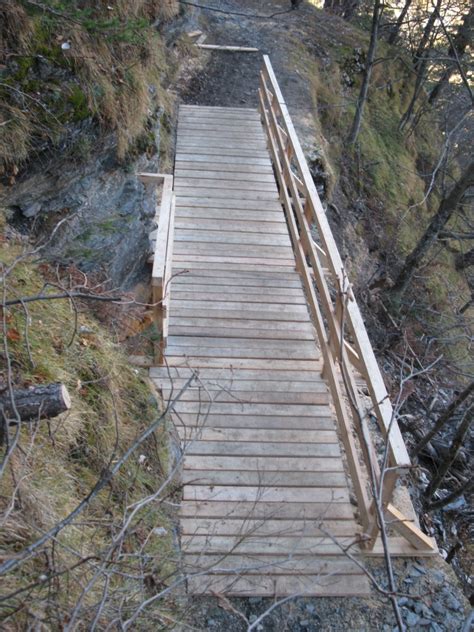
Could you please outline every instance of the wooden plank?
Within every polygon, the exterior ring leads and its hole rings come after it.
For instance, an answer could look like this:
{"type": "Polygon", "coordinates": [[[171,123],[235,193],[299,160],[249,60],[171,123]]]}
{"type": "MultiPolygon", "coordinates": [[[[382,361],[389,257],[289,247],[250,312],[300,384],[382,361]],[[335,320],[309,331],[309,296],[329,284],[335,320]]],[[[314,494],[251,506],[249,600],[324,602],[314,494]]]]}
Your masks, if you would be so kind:
{"type": "Polygon", "coordinates": [[[323,575],[283,576],[274,576],[276,577],[252,575],[243,577],[237,574],[231,577],[219,575],[204,578],[201,576],[188,578],[188,589],[190,593],[195,595],[210,594],[221,594],[242,597],[260,596],[264,597],[287,596],[296,595],[310,597],[369,597],[372,593],[368,578],[364,575],[338,575],[325,580],[323,575]]]}
{"type": "Polygon", "coordinates": [[[215,113],[230,114],[234,115],[240,113],[258,115],[258,110],[254,107],[238,107],[216,106],[209,106],[190,104],[180,104],[179,109],[179,113],[191,113],[195,112],[199,113],[208,112],[214,115],[215,113]]]}
{"type": "Polygon", "coordinates": [[[221,294],[225,296],[244,296],[247,301],[247,297],[254,296],[266,297],[285,298],[289,302],[299,303],[300,297],[304,296],[301,288],[287,288],[275,287],[236,285],[228,285],[225,283],[219,284],[207,283],[209,284],[199,283],[181,283],[178,277],[173,284],[173,291],[178,296],[185,294],[200,295],[205,298],[210,294],[221,294]],[[280,295],[284,293],[284,297],[280,295]]]}
{"type": "MultiPolygon", "coordinates": [[[[214,401],[221,403],[229,403],[236,402],[262,404],[288,403],[289,404],[307,404],[320,405],[329,403],[329,399],[328,394],[323,392],[307,393],[302,392],[290,393],[284,393],[277,391],[234,391],[231,385],[228,389],[223,388],[219,390],[208,392],[205,386],[198,388],[190,388],[180,397],[181,401],[203,402],[214,401]]],[[[163,396],[168,402],[171,392],[169,388],[163,389],[163,396]]],[[[328,442],[324,432],[321,432],[320,439],[322,443],[328,442]]],[[[239,433],[242,438],[237,440],[244,440],[245,432],[239,433]]],[[[285,437],[285,433],[279,431],[278,436],[285,437]]],[[[177,390],[173,390],[174,396],[177,390]]],[[[331,436],[331,442],[335,438],[331,436]]],[[[205,432],[204,438],[208,435],[205,432]]]]}
{"type": "Polygon", "coordinates": [[[189,180],[194,180],[198,179],[205,180],[214,180],[218,178],[222,178],[228,181],[268,183],[275,185],[275,180],[272,174],[255,173],[252,171],[243,171],[237,170],[230,172],[214,171],[210,170],[177,168],[175,171],[175,178],[179,179],[183,178],[189,180]]]}
{"type": "Polygon", "coordinates": [[[276,321],[251,321],[231,320],[212,318],[194,318],[173,317],[169,335],[180,336],[195,336],[199,337],[210,336],[215,336],[223,338],[246,338],[253,339],[286,340],[314,341],[314,334],[310,323],[288,323],[276,321]]]}
{"type": "Polygon", "coordinates": [[[242,263],[242,259],[234,258],[229,261],[224,258],[214,257],[215,258],[193,256],[192,258],[184,256],[176,256],[173,262],[174,275],[182,271],[188,271],[191,269],[194,271],[211,271],[216,274],[221,272],[225,273],[244,272],[266,272],[270,275],[276,273],[285,273],[295,271],[294,261],[261,259],[252,258],[250,263],[242,263]]]}
{"type": "MultiPolygon", "coordinates": [[[[275,443],[258,444],[245,442],[241,443],[195,441],[187,446],[186,450],[187,454],[192,455],[241,456],[254,456],[258,457],[265,456],[293,457],[298,456],[302,458],[311,457],[319,457],[324,456],[341,458],[341,454],[338,445],[334,444],[318,444],[314,445],[275,443]]],[[[329,502],[336,499],[335,496],[321,498],[320,502],[325,501],[329,502]]],[[[227,500],[242,501],[246,498],[228,498],[227,500]]],[[[280,498],[283,502],[287,497],[280,498]]],[[[305,501],[307,502],[311,501],[309,497],[305,501]]],[[[293,502],[297,502],[296,496],[293,502]]],[[[301,502],[305,500],[300,498],[301,502]]],[[[204,499],[200,497],[196,499],[204,499]]]]}
{"type": "Polygon", "coordinates": [[[208,123],[203,121],[190,123],[185,121],[179,121],[178,126],[178,136],[182,139],[195,135],[201,137],[205,140],[210,137],[214,137],[235,139],[236,143],[241,143],[243,139],[248,139],[252,142],[259,140],[266,141],[266,136],[261,124],[260,126],[248,121],[244,124],[239,126],[228,124],[218,126],[216,123],[208,123]]]}
{"type": "Polygon", "coordinates": [[[318,360],[319,354],[315,348],[307,349],[303,348],[295,349],[281,349],[278,345],[268,348],[255,346],[246,349],[238,348],[227,348],[225,345],[217,347],[209,347],[201,345],[191,346],[173,344],[167,346],[167,354],[191,358],[196,356],[214,358],[218,358],[222,357],[236,359],[268,359],[293,361],[310,360],[318,360]]]}
{"type": "Polygon", "coordinates": [[[180,505],[179,514],[181,518],[231,518],[276,520],[277,519],[297,519],[318,521],[323,520],[354,520],[354,507],[349,503],[319,502],[313,503],[309,502],[295,503],[277,503],[261,501],[257,503],[245,502],[226,502],[204,501],[200,502],[190,501],[180,505]]]}
{"type": "MultiPolygon", "coordinates": [[[[282,308],[279,303],[262,303],[257,306],[251,305],[246,305],[245,302],[231,301],[209,301],[197,298],[189,299],[183,299],[174,294],[172,298],[172,303],[176,309],[207,309],[210,311],[233,310],[237,310],[244,313],[248,312],[252,313],[257,309],[260,317],[276,313],[281,316],[282,308]]],[[[285,311],[286,318],[280,318],[277,320],[291,320],[308,322],[308,314],[306,305],[296,305],[290,304],[285,311]]],[[[254,318],[249,315],[249,318],[254,318]]],[[[254,319],[259,321],[259,318],[254,319]]]]}
{"type": "Polygon", "coordinates": [[[204,428],[197,427],[194,431],[187,427],[177,427],[180,438],[197,439],[200,441],[217,441],[221,442],[225,441],[238,442],[258,442],[265,443],[270,442],[277,443],[281,442],[286,443],[291,443],[336,444],[338,440],[335,430],[319,430],[315,431],[301,430],[284,430],[280,429],[272,430],[270,429],[214,428],[205,426],[204,428]]]}
{"type": "Polygon", "coordinates": [[[255,246],[254,251],[260,252],[260,246],[267,246],[291,248],[291,244],[288,235],[277,235],[253,234],[238,232],[234,232],[229,230],[209,231],[192,230],[187,228],[179,228],[175,230],[175,242],[192,242],[202,244],[210,243],[211,244],[229,244],[250,245],[255,246]]]}
{"type": "Polygon", "coordinates": [[[215,486],[258,486],[265,487],[270,486],[293,487],[328,487],[335,488],[348,486],[344,472],[325,472],[307,473],[282,471],[278,472],[207,470],[198,471],[185,469],[181,476],[181,480],[184,484],[193,485],[193,484],[215,486]]]}
{"type": "Polygon", "coordinates": [[[202,426],[204,424],[211,427],[253,428],[260,429],[266,428],[273,429],[303,429],[310,430],[323,429],[330,430],[334,429],[334,421],[329,414],[325,417],[303,417],[295,416],[293,417],[283,416],[233,415],[212,414],[212,408],[211,413],[204,416],[199,416],[193,413],[179,413],[170,415],[176,426],[183,425],[190,427],[202,426]]]}
{"type": "MultiPolygon", "coordinates": [[[[234,210],[252,211],[259,214],[263,211],[272,211],[284,218],[279,202],[268,200],[241,200],[233,198],[231,199],[222,198],[197,196],[181,198],[178,195],[176,204],[178,209],[185,208],[191,208],[195,207],[221,210],[221,216],[229,216],[229,213],[223,211],[234,210]]],[[[258,220],[262,221],[259,216],[258,220]]],[[[231,215],[235,217],[234,213],[231,215]]]]}
{"type": "MultiPolygon", "coordinates": [[[[280,405],[236,402],[232,403],[218,402],[212,402],[212,409],[214,414],[230,414],[272,416],[276,415],[281,416],[303,416],[315,417],[319,416],[328,417],[328,407],[324,405],[304,405],[292,404],[280,405]]],[[[194,402],[184,402],[180,400],[175,405],[176,412],[187,412],[191,413],[199,410],[199,404],[194,402]]],[[[203,401],[202,405],[206,410],[208,407],[208,403],[203,401]]]]}
{"type": "Polygon", "coordinates": [[[248,339],[246,347],[235,343],[237,339],[229,338],[221,338],[219,343],[207,342],[206,337],[196,338],[197,342],[193,344],[188,342],[188,337],[174,337],[173,341],[169,343],[169,351],[176,355],[183,354],[192,356],[197,355],[204,357],[215,356],[213,357],[264,358],[307,360],[319,360],[320,354],[311,341],[304,342],[288,340],[262,339],[248,339]]]}
{"type": "MultiPolygon", "coordinates": [[[[434,556],[439,558],[439,553],[437,548],[425,549],[418,549],[413,546],[403,537],[391,536],[393,537],[389,537],[389,548],[391,556],[416,558],[423,557],[430,557],[434,556]]],[[[363,552],[364,556],[369,558],[374,557],[384,557],[384,546],[378,538],[374,546],[371,550],[368,549],[363,552]]]]}
{"type": "Polygon", "coordinates": [[[278,200],[278,194],[276,189],[266,190],[250,190],[226,188],[213,188],[197,187],[191,186],[187,187],[177,184],[175,188],[177,196],[181,205],[186,204],[187,197],[194,198],[209,199],[218,204],[220,199],[229,200],[249,201],[258,206],[260,201],[274,201],[278,200]]]}
{"type": "Polygon", "coordinates": [[[208,159],[207,161],[194,162],[184,161],[181,162],[175,161],[175,168],[195,171],[199,172],[203,170],[210,171],[218,171],[224,173],[237,171],[255,174],[272,175],[273,172],[271,164],[261,165],[255,165],[239,164],[238,166],[221,162],[217,160],[208,159]]]}
{"type": "Polygon", "coordinates": [[[260,346],[256,345],[252,348],[246,349],[222,346],[214,347],[208,347],[204,345],[189,346],[185,345],[174,344],[167,347],[167,353],[172,355],[193,358],[198,356],[201,358],[220,358],[245,359],[293,360],[297,361],[312,360],[314,361],[319,359],[319,352],[312,346],[307,348],[289,349],[282,349],[279,345],[275,344],[270,347],[260,346]]]}
{"type": "Polygon", "coordinates": [[[183,535],[181,539],[183,553],[199,553],[203,555],[220,553],[227,556],[231,550],[234,554],[250,554],[254,555],[279,554],[296,555],[311,554],[320,556],[329,555],[333,556],[341,553],[341,547],[350,545],[354,538],[344,537],[338,538],[339,545],[322,536],[304,537],[298,536],[293,538],[285,537],[262,538],[258,536],[248,536],[244,539],[237,536],[219,536],[183,535]]]}
{"type": "Polygon", "coordinates": [[[434,539],[423,533],[420,529],[413,521],[409,519],[393,505],[389,504],[386,510],[388,520],[391,526],[403,535],[406,539],[415,549],[420,550],[436,551],[437,547],[434,539]]]}
{"type": "MultiPolygon", "coordinates": [[[[296,377],[294,381],[266,380],[253,381],[238,379],[238,374],[234,379],[230,375],[227,379],[224,375],[214,379],[210,378],[204,379],[199,378],[199,380],[189,386],[189,389],[200,389],[204,388],[210,392],[219,391],[225,388],[231,393],[239,397],[241,392],[248,394],[255,393],[275,392],[276,389],[288,394],[301,393],[309,394],[320,393],[328,393],[327,386],[323,380],[317,381],[298,381],[296,377]]],[[[171,384],[175,390],[179,390],[185,386],[189,379],[182,378],[171,378],[167,376],[151,378],[156,386],[163,389],[169,389],[171,384]]]]}
{"type": "Polygon", "coordinates": [[[237,307],[232,307],[232,303],[219,303],[219,306],[211,302],[202,301],[203,305],[196,306],[197,301],[178,301],[176,297],[172,298],[173,308],[173,312],[176,316],[188,318],[194,316],[197,318],[213,318],[233,320],[256,320],[282,322],[307,322],[307,318],[304,312],[297,311],[297,307],[305,307],[303,306],[296,306],[283,310],[280,304],[281,313],[276,309],[270,309],[275,306],[278,307],[278,304],[253,304],[247,305],[238,303],[237,307]],[[250,309],[253,305],[254,309],[250,309]]]}
{"type": "MultiPolygon", "coordinates": [[[[247,222],[258,222],[258,224],[280,223],[284,227],[286,226],[284,216],[278,207],[267,209],[254,209],[250,208],[244,209],[232,209],[232,220],[247,222]]],[[[189,206],[184,205],[177,208],[176,217],[178,220],[191,218],[197,220],[212,220],[225,221],[226,217],[225,211],[220,205],[196,206],[189,206]]]]}
{"type": "MultiPolygon", "coordinates": [[[[347,489],[335,488],[307,488],[267,487],[263,488],[259,486],[249,487],[220,486],[216,488],[210,486],[186,485],[183,489],[183,500],[203,501],[240,502],[283,502],[289,504],[303,502],[349,502],[349,495],[347,489]]],[[[327,538],[317,538],[319,542],[327,538]]]]}
{"type": "Polygon", "coordinates": [[[173,296],[178,300],[195,302],[202,299],[218,303],[233,302],[240,301],[247,304],[284,304],[292,306],[301,305],[306,305],[305,301],[303,296],[286,295],[280,296],[275,293],[264,293],[260,294],[252,293],[247,294],[243,293],[228,291],[191,291],[181,290],[174,292],[173,296]]]}
{"type": "Polygon", "coordinates": [[[181,275],[173,279],[173,287],[179,286],[192,286],[194,284],[199,284],[208,286],[223,286],[228,287],[241,286],[266,289],[281,289],[285,288],[294,289],[303,289],[298,273],[275,274],[273,275],[266,273],[238,272],[234,274],[211,270],[206,273],[205,271],[195,270],[181,275]]]}
{"type": "Polygon", "coordinates": [[[189,128],[178,135],[178,142],[180,147],[184,145],[191,145],[195,147],[194,153],[206,153],[206,149],[218,143],[224,148],[223,141],[227,141],[225,149],[254,149],[263,155],[266,159],[269,155],[266,151],[266,138],[264,134],[258,131],[254,132],[245,128],[235,128],[233,129],[221,127],[214,130],[210,127],[202,126],[202,129],[189,128]],[[251,146],[246,146],[248,142],[251,146]]]}
{"type": "MultiPolygon", "coordinates": [[[[292,472],[300,475],[301,480],[306,479],[306,475],[313,473],[318,474],[325,472],[337,472],[344,473],[342,460],[331,457],[308,457],[304,458],[294,457],[277,457],[265,456],[257,458],[253,456],[196,456],[185,454],[183,466],[186,471],[196,471],[198,475],[200,471],[208,471],[212,468],[215,473],[220,471],[237,473],[242,472],[256,472],[262,474],[280,472],[284,474],[292,472]]],[[[296,513],[295,519],[300,514],[296,513]]],[[[312,515],[312,520],[316,516],[312,515]]]]}
{"type": "MultiPolygon", "coordinates": [[[[181,520],[182,533],[186,535],[203,535],[207,534],[211,536],[252,536],[269,537],[276,536],[281,537],[288,536],[321,537],[325,532],[337,537],[355,537],[360,531],[360,527],[353,522],[329,520],[319,522],[302,520],[256,520],[234,519],[188,518],[181,520]]],[[[341,556],[339,560],[344,562],[345,567],[353,567],[353,571],[359,574],[361,571],[354,562],[341,556]]]]}
{"type": "Polygon", "coordinates": [[[199,155],[204,157],[208,160],[215,161],[219,161],[223,160],[228,163],[227,159],[241,158],[250,159],[267,160],[267,152],[263,149],[255,149],[244,146],[240,147],[234,145],[225,147],[216,147],[209,145],[198,144],[196,139],[195,144],[179,145],[176,149],[176,156],[189,155],[194,155],[199,151],[199,155]]]}
{"type": "Polygon", "coordinates": [[[179,116],[179,120],[190,124],[193,122],[204,122],[211,123],[213,122],[220,125],[233,124],[246,125],[247,123],[252,124],[261,124],[260,116],[258,114],[256,110],[253,112],[232,112],[224,111],[220,112],[214,111],[184,111],[180,110],[179,116]]]}
{"type": "Polygon", "coordinates": [[[185,139],[185,134],[187,130],[200,129],[205,128],[240,131],[255,131],[260,134],[263,130],[260,120],[247,116],[243,118],[239,117],[223,117],[219,116],[212,118],[208,116],[185,115],[178,118],[178,139],[185,139]]]}
{"type": "Polygon", "coordinates": [[[235,381],[240,380],[251,380],[257,382],[261,380],[268,381],[295,380],[299,382],[306,381],[310,383],[321,380],[320,372],[322,367],[321,362],[315,362],[313,370],[308,369],[299,373],[301,366],[295,366],[287,370],[282,370],[271,366],[266,370],[260,366],[252,368],[240,368],[233,366],[227,366],[223,368],[215,368],[195,367],[170,365],[166,367],[152,367],[150,370],[150,377],[155,379],[164,378],[182,378],[189,379],[196,371],[201,379],[226,379],[235,381]]]}
{"type": "Polygon", "coordinates": [[[207,44],[195,44],[198,48],[206,50],[215,50],[225,52],[253,53],[257,53],[260,52],[260,49],[252,47],[236,46],[230,46],[207,44]]]}
{"type": "Polygon", "coordinates": [[[163,185],[162,198],[160,207],[159,220],[156,238],[156,242],[157,246],[154,253],[154,259],[152,277],[159,282],[163,282],[166,257],[167,255],[167,249],[169,226],[172,207],[172,198],[173,176],[163,176],[163,185]]]}
{"type": "Polygon", "coordinates": [[[215,178],[214,180],[197,178],[179,178],[177,181],[177,191],[191,188],[196,190],[200,195],[202,189],[208,190],[221,189],[236,189],[242,191],[268,191],[278,193],[275,183],[255,181],[236,181],[231,179],[221,178],[215,178]]]}
{"type": "MultiPolygon", "coordinates": [[[[321,369],[321,363],[318,361],[294,360],[281,360],[277,359],[269,360],[265,359],[225,358],[212,358],[197,356],[193,358],[193,368],[227,369],[231,368],[236,371],[243,369],[281,370],[300,371],[308,371],[313,372],[321,369]]],[[[189,366],[189,358],[184,358],[181,356],[174,356],[167,354],[167,363],[174,367],[185,367],[189,366]]]]}
{"type": "Polygon", "coordinates": [[[185,165],[189,163],[197,164],[195,163],[212,163],[217,161],[221,164],[236,165],[244,165],[248,166],[252,165],[259,166],[263,166],[267,167],[271,165],[269,158],[236,157],[229,156],[227,157],[221,156],[217,159],[211,155],[187,153],[181,153],[176,155],[176,163],[185,165]]]}
{"type": "Polygon", "coordinates": [[[294,269],[294,261],[289,259],[279,258],[274,257],[232,256],[225,257],[206,254],[184,254],[176,253],[174,260],[178,265],[175,267],[187,269],[191,268],[195,269],[199,269],[198,264],[207,264],[201,267],[207,268],[212,267],[216,269],[225,270],[231,269],[236,270],[240,266],[242,270],[261,270],[264,266],[268,267],[269,271],[285,271],[294,269]]]}
{"type": "Polygon", "coordinates": [[[176,225],[177,230],[186,229],[199,232],[228,231],[236,233],[267,235],[287,235],[286,227],[283,222],[273,221],[269,221],[263,222],[258,220],[248,221],[242,221],[231,219],[222,218],[218,219],[194,218],[188,217],[184,219],[177,218],[176,225]]]}
{"type": "Polygon", "coordinates": [[[207,568],[212,569],[215,574],[231,571],[240,571],[241,574],[248,575],[258,574],[263,575],[317,575],[329,573],[333,575],[348,574],[360,575],[360,568],[353,562],[340,556],[326,556],[322,559],[307,556],[269,555],[260,555],[250,556],[230,554],[226,556],[208,554],[202,556],[185,553],[184,559],[185,570],[190,573],[207,568]]]}

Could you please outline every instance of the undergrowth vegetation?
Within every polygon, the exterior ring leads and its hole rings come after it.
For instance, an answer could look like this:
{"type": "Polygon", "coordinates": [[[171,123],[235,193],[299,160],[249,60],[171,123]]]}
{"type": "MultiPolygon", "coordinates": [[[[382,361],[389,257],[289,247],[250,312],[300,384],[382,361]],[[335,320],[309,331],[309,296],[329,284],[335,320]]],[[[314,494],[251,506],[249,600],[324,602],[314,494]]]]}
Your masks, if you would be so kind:
{"type": "Polygon", "coordinates": [[[170,66],[165,60],[165,48],[158,26],[178,12],[178,4],[173,0],[141,0],[130,2],[123,0],[110,4],[106,3],[52,0],[6,0],[0,7],[0,166],[9,175],[35,152],[39,152],[52,145],[63,148],[68,145],[72,125],[96,123],[102,131],[116,132],[118,158],[122,159],[144,133],[146,121],[156,107],[169,105],[169,100],[162,86],[170,66]]]}
{"type": "MultiPolygon", "coordinates": [[[[370,247],[371,251],[379,252],[390,283],[392,272],[414,247],[436,210],[440,200],[439,192],[436,186],[426,195],[430,185],[432,172],[439,159],[444,141],[437,112],[426,110],[412,133],[403,133],[399,128],[400,120],[409,103],[414,79],[410,70],[410,60],[401,49],[395,50],[383,41],[379,41],[378,56],[380,60],[374,67],[368,99],[357,144],[351,148],[347,143],[347,137],[355,111],[355,102],[363,74],[368,37],[366,32],[354,27],[340,30],[336,39],[328,37],[324,30],[318,31],[318,44],[329,53],[322,58],[312,57],[306,49],[298,45],[294,62],[308,80],[312,88],[316,127],[320,132],[328,173],[335,173],[347,201],[341,203],[358,208],[354,219],[355,231],[370,247]]],[[[414,283],[403,310],[403,316],[421,339],[431,336],[437,342],[432,347],[432,355],[436,350],[463,370],[470,370],[468,314],[460,319],[459,312],[470,298],[471,292],[465,273],[455,270],[453,254],[440,243],[414,283]]],[[[454,180],[460,170],[455,160],[449,164],[447,181],[454,180]]],[[[460,221],[455,215],[447,228],[455,232],[460,221]]],[[[397,320],[401,315],[396,306],[394,315],[397,320]]]]}
{"type": "MultiPolygon", "coordinates": [[[[0,482],[0,511],[2,518],[0,541],[0,563],[25,553],[25,548],[62,523],[85,499],[90,498],[75,517],[46,540],[39,553],[27,555],[24,562],[3,579],[0,603],[0,618],[7,629],[29,629],[33,624],[48,629],[61,629],[74,618],[88,630],[93,621],[103,630],[114,616],[128,617],[144,599],[148,589],[167,581],[173,570],[173,546],[169,519],[163,510],[162,499],[172,491],[168,486],[159,500],[152,497],[168,473],[167,432],[163,424],[143,442],[137,443],[138,437],[162,415],[146,374],[130,366],[117,341],[94,315],[87,300],[74,304],[68,300],[41,300],[3,309],[3,349],[0,361],[0,385],[3,393],[10,380],[15,388],[60,381],[67,387],[72,399],[71,409],[57,418],[33,423],[23,423],[19,433],[18,449],[12,451],[0,482]],[[107,480],[107,474],[129,449],[131,454],[113,477],[107,480]]],[[[58,272],[48,265],[26,255],[28,244],[4,225],[0,225],[3,273],[11,266],[11,272],[3,278],[4,297],[37,296],[58,272]]],[[[153,609],[146,614],[154,617],[153,609]]]]}

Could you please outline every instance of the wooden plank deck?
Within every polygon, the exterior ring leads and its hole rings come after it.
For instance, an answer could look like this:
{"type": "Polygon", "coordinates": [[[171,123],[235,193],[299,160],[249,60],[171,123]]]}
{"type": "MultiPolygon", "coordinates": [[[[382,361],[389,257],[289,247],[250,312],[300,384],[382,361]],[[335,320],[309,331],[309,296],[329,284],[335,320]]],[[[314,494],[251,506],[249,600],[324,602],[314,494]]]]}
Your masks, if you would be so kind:
{"type": "Polygon", "coordinates": [[[151,376],[167,400],[183,387],[194,370],[200,376],[175,406],[172,417],[184,454],[181,516],[181,542],[190,592],[272,596],[297,593],[326,596],[369,595],[369,582],[361,570],[340,551],[360,534],[345,472],[329,393],[321,375],[321,361],[300,278],[295,269],[295,259],[258,111],[250,109],[180,106],[175,173],[176,210],[173,264],[169,324],[166,366],[151,368],[151,376]]]}

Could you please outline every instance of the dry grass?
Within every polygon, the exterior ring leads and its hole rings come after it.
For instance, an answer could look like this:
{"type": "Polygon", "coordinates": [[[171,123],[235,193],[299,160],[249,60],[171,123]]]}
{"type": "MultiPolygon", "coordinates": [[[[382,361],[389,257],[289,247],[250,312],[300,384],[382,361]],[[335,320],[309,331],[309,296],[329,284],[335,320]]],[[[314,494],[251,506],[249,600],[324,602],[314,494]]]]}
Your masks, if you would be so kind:
{"type": "MultiPolygon", "coordinates": [[[[21,550],[73,510],[90,491],[111,461],[121,456],[160,413],[147,377],[129,365],[118,345],[90,312],[87,305],[81,305],[78,324],[83,330],[70,345],[73,328],[73,312],[68,301],[45,301],[30,304],[28,312],[29,340],[33,365],[27,351],[25,330],[26,320],[23,308],[12,307],[4,315],[10,335],[9,350],[14,363],[14,379],[18,385],[57,381],[65,383],[72,397],[72,407],[69,412],[49,421],[30,426],[25,424],[20,433],[20,448],[15,450],[8,469],[0,481],[0,551],[4,557],[21,550]]],[[[49,581],[0,604],[0,619],[7,629],[27,629],[41,624],[42,629],[62,629],[75,605],[86,582],[93,576],[95,565],[104,553],[120,525],[127,507],[154,492],[167,470],[166,433],[165,427],[140,447],[109,485],[96,496],[89,507],[53,541],[43,547],[41,554],[24,563],[19,570],[3,577],[2,596],[37,582],[39,576],[56,571],[62,573],[54,582],[53,592],[49,581]],[[67,571],[79,561],[89,557],[94,558],[73,570],[67,571]]],[[[151,585],[162,581],[163,568],[171,568],[173,556],[170,525],[158,502],[140,511],[123,543],[124,550],[132,553],[144,545],[143,572],[148,574],[151,585]],[[149,536],[153,529],[163,525],[169,535],[158,538],[149,536]]],[[[7,285],[8,296],[37,294],[44,282],[44,267],[26,261],[17,266],[7,285]]],[[[110,596],[99,627],[105,627],[127,589],[131,592],[129,608],[146,593],[146,586],[113,574],[110,585],[110,596]]],[[[89,624],[89,609],[100,601],[104,587],[102,576],[85,599],[79,620],[85,630],[89,624]]],[[[9,263],[22,251],[21,243],[5,237],[2,242],[2,260],[9,263]]],[[[6,381],[5,365],[0,363],[0,385],[6,381]]]]}
{"type": "Polygon", "coordinates": [[[9,0],[0,10],[0,16],[3,20],[0,30],[1,47],[6,65],[6,81],[0,87],[0,162],[8,171],[25,161],[31,153],[44,148],[45,138],[52,145],[67,138],[70,126],[90,117],[97,121],[102,131],[116,133],[118,158],[122,160],[145,131],[147,121],[158,106],[167,108],[171,105],[161,85],[171,69],[161,37],[154,25],[161,24],[175,16],[179,8],[175,1],[140,0],[136,2],[121,1],[114,4],[112,12],[105,6],[98,8],[96,3],[71,3],[71,18],[66,11],[63,17],[33,9],[26,11],[17,0],[9,0]],[[50,76],[38,75],[38,58],[51,70],[50,76]],[[71,46],[65,51],[60,47],[66,41],[71,46]]]}

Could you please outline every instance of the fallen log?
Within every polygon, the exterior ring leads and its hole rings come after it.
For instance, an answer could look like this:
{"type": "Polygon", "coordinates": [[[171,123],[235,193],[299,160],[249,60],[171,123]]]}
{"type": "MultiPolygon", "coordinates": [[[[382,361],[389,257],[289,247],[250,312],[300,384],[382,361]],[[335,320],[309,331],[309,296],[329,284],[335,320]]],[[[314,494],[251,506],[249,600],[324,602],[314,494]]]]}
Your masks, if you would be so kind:
{"type": "Polygon", "coordinates": [[[10,425],[18,423],[18,418],[22,421],[31,422],[36,420],[55,417],[71,408],[71,398],[65,385],[61,383],[50,383],[52,384],[34,386],[26,389],[14,389],[13,394],[13,403],[10,393],[7,391],[0,396],[0,421],[7,421],[10,425]]]}

